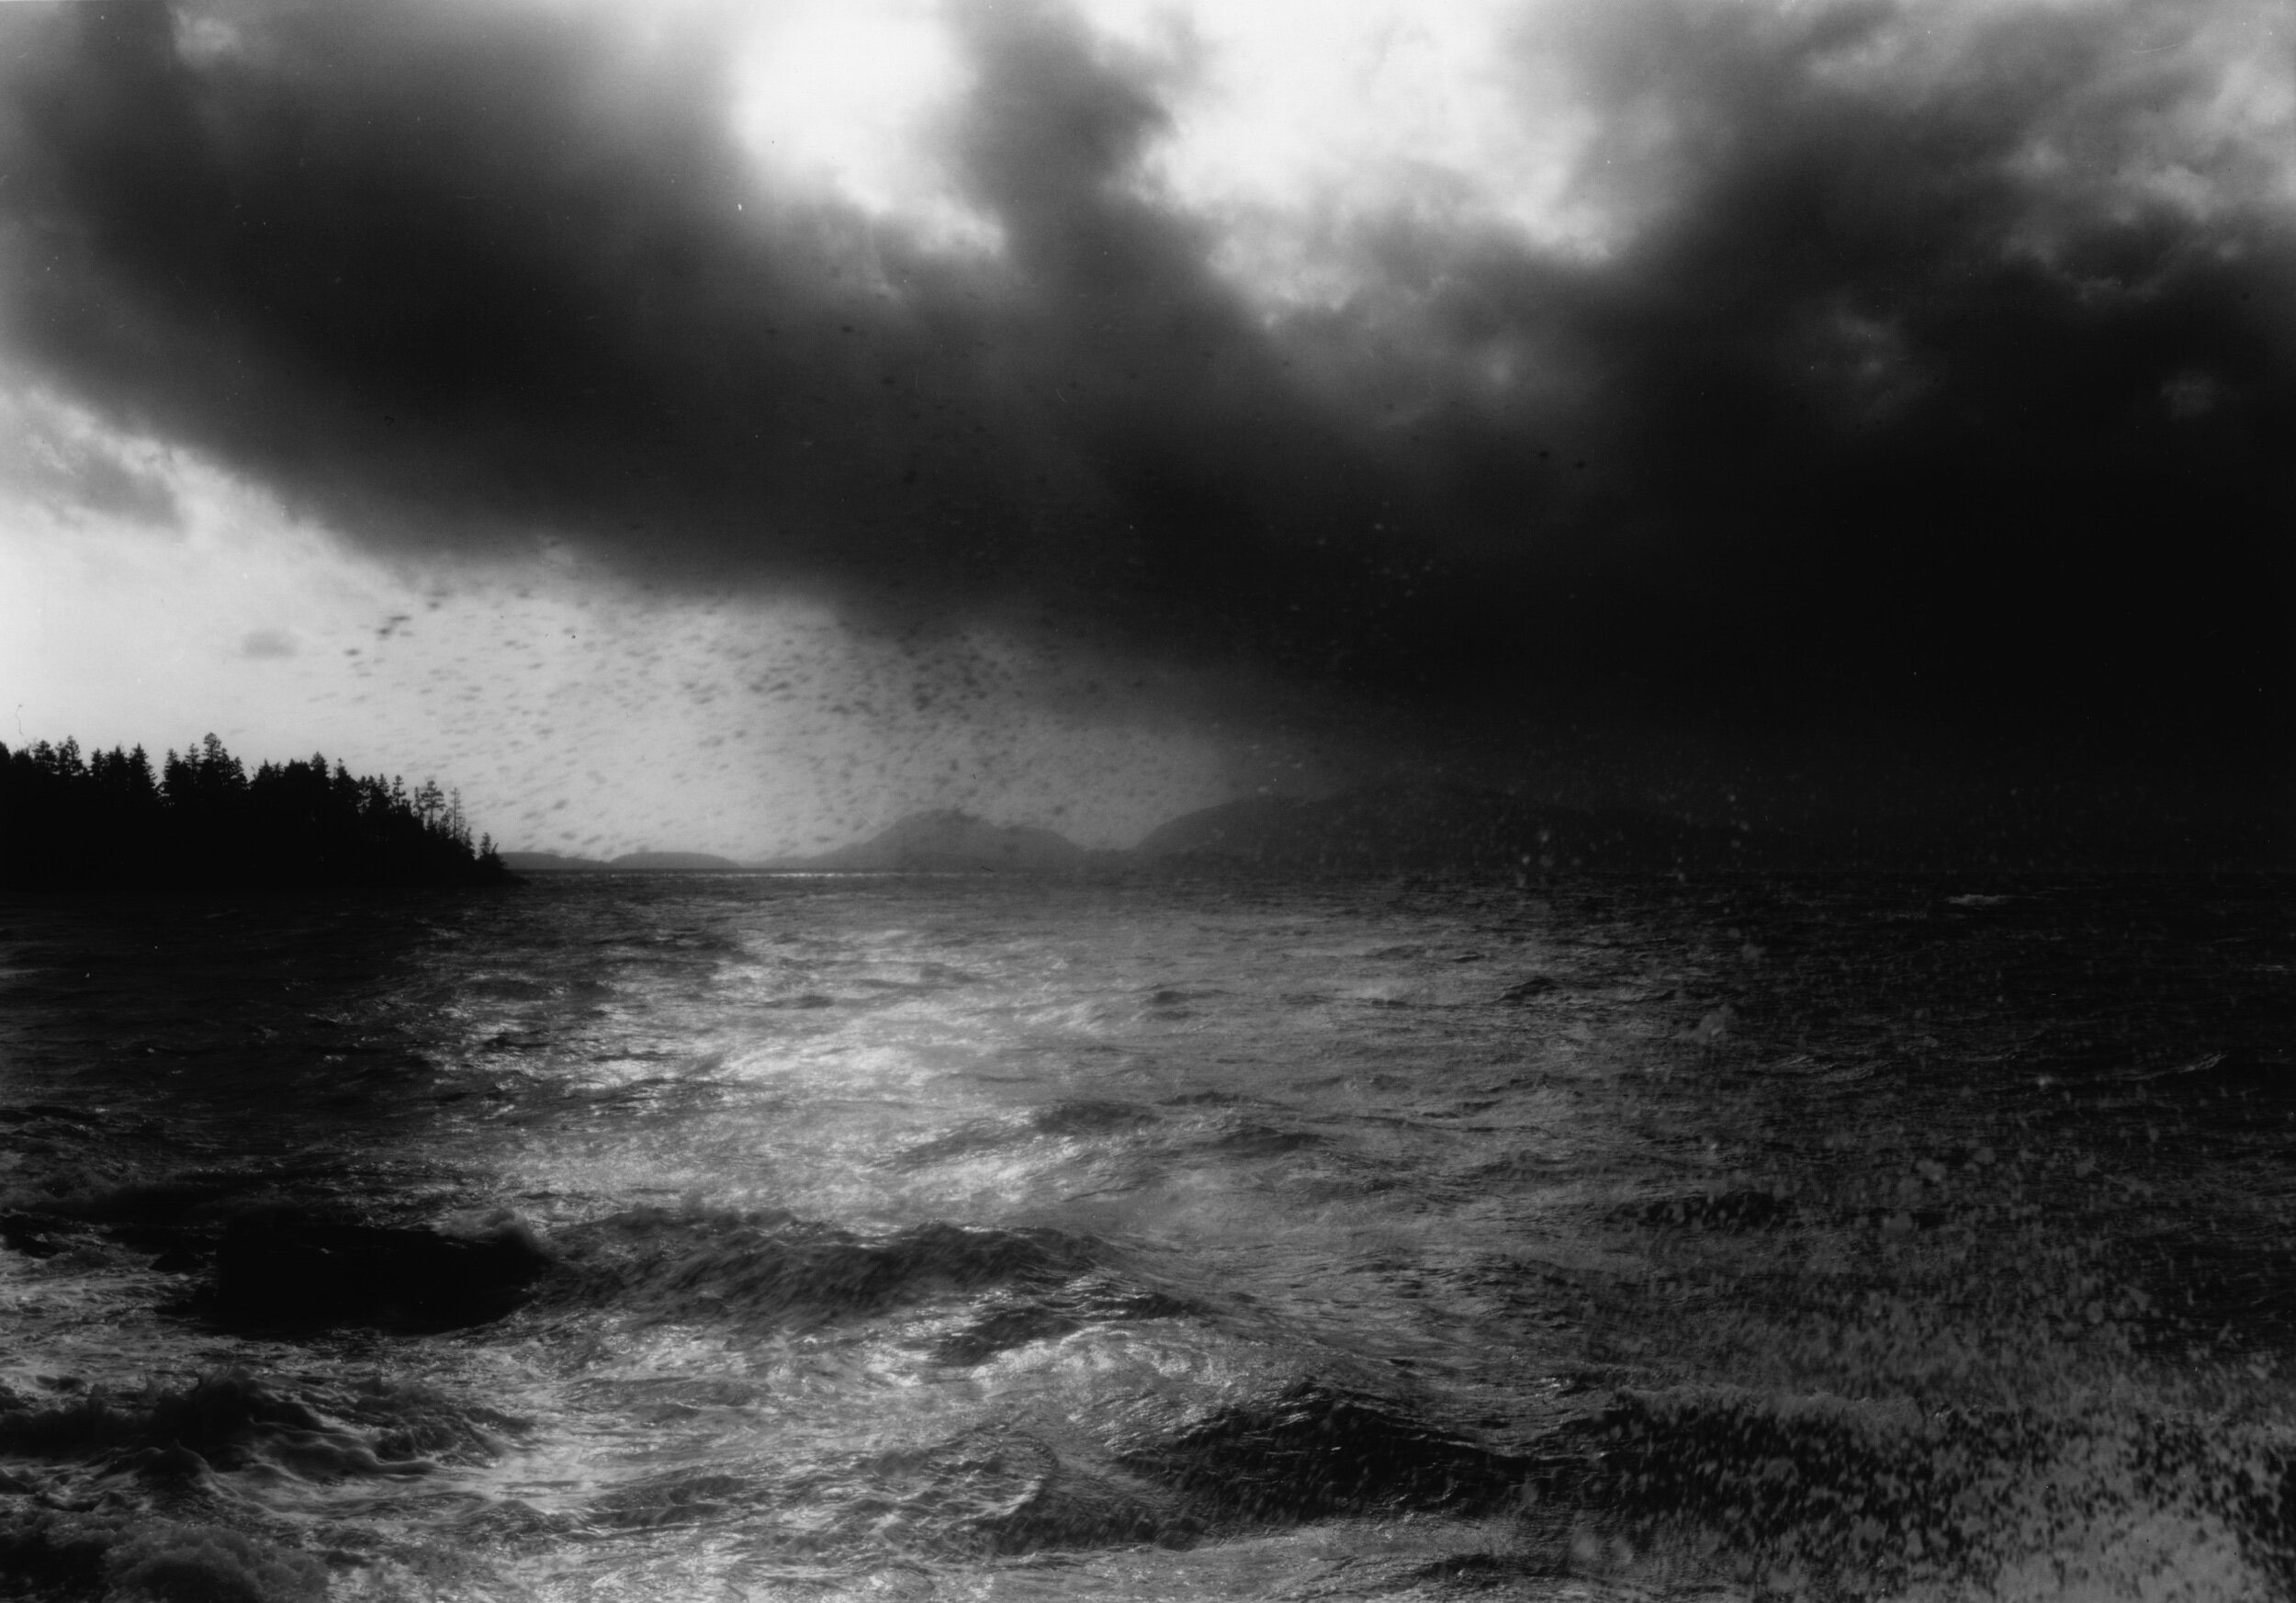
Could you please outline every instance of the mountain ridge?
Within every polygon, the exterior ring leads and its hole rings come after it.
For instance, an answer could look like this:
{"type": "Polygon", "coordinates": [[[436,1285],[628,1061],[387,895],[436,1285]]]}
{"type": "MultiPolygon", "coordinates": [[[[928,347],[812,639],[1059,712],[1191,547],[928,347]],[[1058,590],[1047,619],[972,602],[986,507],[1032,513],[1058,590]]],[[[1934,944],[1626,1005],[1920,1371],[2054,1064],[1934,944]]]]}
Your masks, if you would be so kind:
{"type": "Polygon", "coordinates": [[[1041,826],[994,824],[954,807],[910,814],[872,836],[820,853],[742,862],[707,853],[636,852],[607,861],[540,852],[501,852],[505,866],[519,873],[677,870],[729,872],[1266,875],[1334,877],[1406,874],[1526,879],[1555,873],[2097,871],[2290,872],[2296,853],[2269,841],[2194,839],[2184,851],[2133,856],[2111,836],[2000,820],[1976,832],[1924,831],[1888,822],[1818,821],[1793,830],[1706,824],[1632,807],[1573,807],[1468,785],[1423,783],[1359,787],[1318,797],[1262,795],[1233,799],[1166,819],[1129,849],[1086,849],[1041,826]]]}
{"type": "Polygon", "coordinates": [[[1136,862],[1174,866],[1254,868],[1343,874],[1421,871],[1522,874],[1579,869],[1649,871],[1732,866],[1761,855],[1772,843],[1748,830],[1718,828],[1634,809],[1572,807],[1469,786],[1421,784],[1360,787],[1319,798],[1253,796],[1183,815],[1149,832],[1130,853],[1136,862]]]}
{"type": "Polygon", "coordinates": [[[696,869],[798,873],[973,873],[1073,874],[1092,870],[1168,872],[1271,872],[1334,875],[1420,872],[1523,875],[1577,869],[1640,871],[1726,867],[1775,857],[1775,843],[1747,830],[1720,829],[1632,809],[1570,807],[1462,785],[1409,785],[1357,788],[1322,797],[1264,796],[1239,798],[1169,818],[1129,849],[1087,849],[1040,825],[996,825],[957,808],[932,808],[906,816],[872,836],[822,852],[741,862],[703,853],[637,852],[605,861],[527,852],[504,853],[510,866],[531,872],[696,869]]]}
{"type": "Polygon", "coordinates": [[[872,837],[822,853],[768,860],[751,866],[790,872],[1073,872],[1093,862],[1122,854],[1088,851],[1049,829],[1028,825],[996,825],[956,808],[935,808],[907,815],[872,837]]]}

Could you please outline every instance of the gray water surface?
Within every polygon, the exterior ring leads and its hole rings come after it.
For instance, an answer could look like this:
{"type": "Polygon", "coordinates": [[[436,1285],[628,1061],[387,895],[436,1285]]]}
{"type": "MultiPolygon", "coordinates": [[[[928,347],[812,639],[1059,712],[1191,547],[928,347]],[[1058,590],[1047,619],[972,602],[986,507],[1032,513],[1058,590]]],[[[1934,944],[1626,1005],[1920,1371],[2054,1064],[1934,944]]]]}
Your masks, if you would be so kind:
{"type": "Polygon", "coordinates": [[[2285,1597],[2296,1546],[2288,1360],[2296,1342],[2290,897],[2271,880],[1588,880],[1537,889],[667,875],[543,879],[498,895],[0,903],[0,1586],[27,1596],[607,1599],[1045,1597],[2285,1597]],[[448,1242],[503,1273],[467,1305],[325,1279],[330,1227],[448,1242]],[[263,1305],[232,1300],[231,1264],[287,1266],[263,1305]]]}

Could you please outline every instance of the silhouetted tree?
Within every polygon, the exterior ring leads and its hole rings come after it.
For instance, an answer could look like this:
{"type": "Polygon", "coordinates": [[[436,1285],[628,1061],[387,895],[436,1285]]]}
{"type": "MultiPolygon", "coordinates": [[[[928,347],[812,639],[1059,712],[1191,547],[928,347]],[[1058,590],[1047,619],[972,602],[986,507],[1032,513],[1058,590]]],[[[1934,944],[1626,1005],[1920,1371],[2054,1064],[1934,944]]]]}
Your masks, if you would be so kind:
{"type": "Polygon", "coordinates": [[[83,755],[75,739],[13,751],[0,743],[0,885],[25,886],[140,883],[282,884],[479,884],[508,877],[490,840],[474,851],[458,800],[428,781],[410,797],[401,781],[355,776],[321,756],[260,765],[253,774],[210,733],[196,748],[166,753],[157,776],[143,748],[83,755]]]}

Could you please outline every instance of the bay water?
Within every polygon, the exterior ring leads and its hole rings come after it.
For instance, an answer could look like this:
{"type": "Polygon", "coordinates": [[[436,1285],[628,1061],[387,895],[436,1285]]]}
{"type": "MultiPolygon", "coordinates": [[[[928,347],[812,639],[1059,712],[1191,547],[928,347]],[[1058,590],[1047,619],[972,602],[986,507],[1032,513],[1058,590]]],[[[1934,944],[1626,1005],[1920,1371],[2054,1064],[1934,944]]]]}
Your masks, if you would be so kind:
{"type": "Polygon", "coordinates": [[[366,897],[9,897],[0,909],[0,1596],[268,1598],[2284,1597],[2296,1575],[2296,903],[2279,879],[1591,877],[1528,885],[666,874],[540,877],[505,890],[366,897]]]}

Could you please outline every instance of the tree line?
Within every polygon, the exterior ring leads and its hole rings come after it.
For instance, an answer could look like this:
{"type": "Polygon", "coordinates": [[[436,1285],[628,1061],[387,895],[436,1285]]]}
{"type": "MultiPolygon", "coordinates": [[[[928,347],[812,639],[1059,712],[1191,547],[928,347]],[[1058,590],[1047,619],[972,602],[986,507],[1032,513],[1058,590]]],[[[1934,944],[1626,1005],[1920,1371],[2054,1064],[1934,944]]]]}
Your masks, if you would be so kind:
{"type": "Polygon", "coordinates": [[[485,883],[509,877],[489,837],[474,842],[456,795],[428,781],[410,793],[401,780],[355,775],[321,755],[256,767],[252,775],[212,732],[188,752],[168,751],[156,772],[142,746],[83,754],[75,739],[11,751],[0,742],[0,885],[21,886],[141,884],[277,885],[426,885],[485,883]]]}

